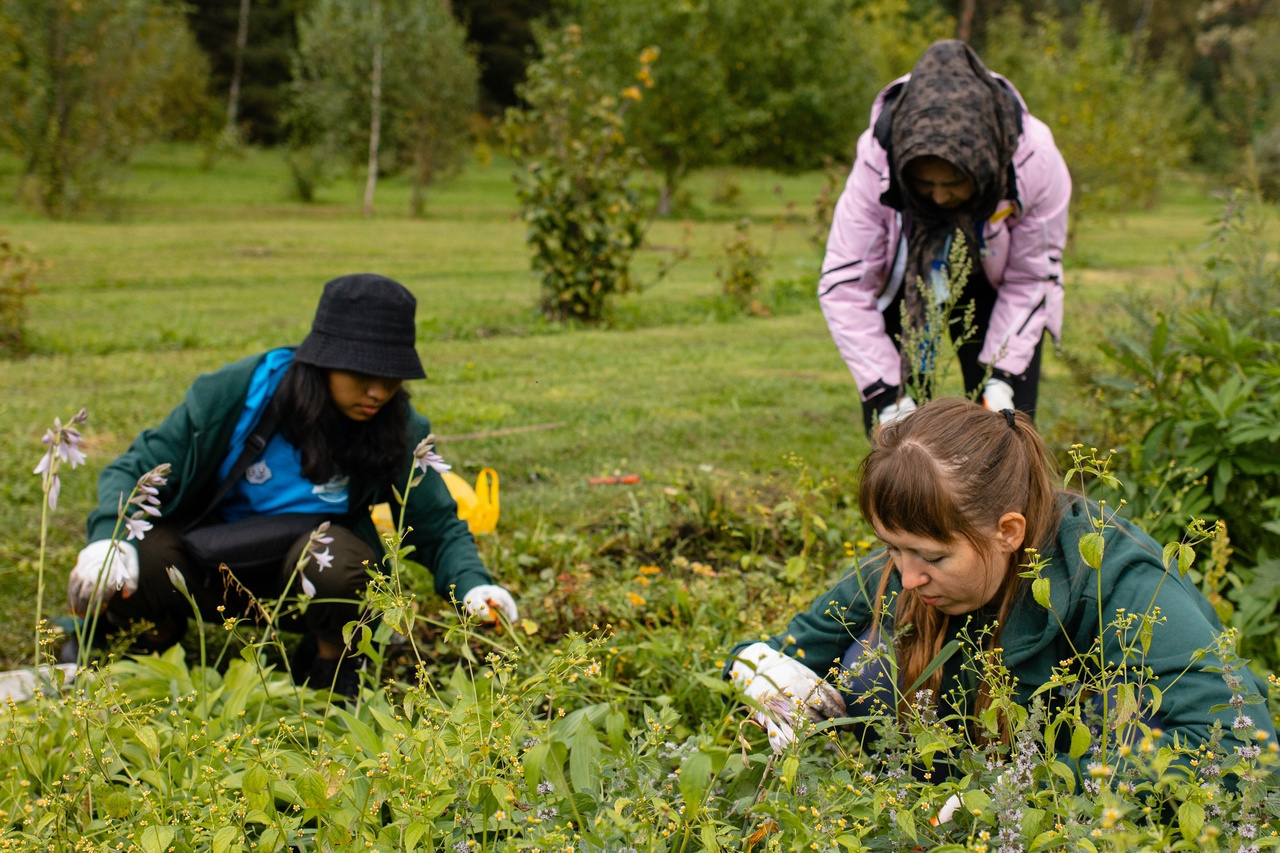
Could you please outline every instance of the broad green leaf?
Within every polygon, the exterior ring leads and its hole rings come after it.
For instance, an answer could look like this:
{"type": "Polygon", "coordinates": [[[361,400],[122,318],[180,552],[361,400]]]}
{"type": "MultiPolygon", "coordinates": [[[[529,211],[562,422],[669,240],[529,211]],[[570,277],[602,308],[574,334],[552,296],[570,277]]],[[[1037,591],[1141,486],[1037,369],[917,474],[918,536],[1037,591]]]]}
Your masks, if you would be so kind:
{"type": "Polygon", "coordinates": [[[527,750],[522,760],[522,764],[524,768],[524,775],[530,796],[534,795],[538,784],[543,780],[543,767],[550,750],[550,743],[541,742],[534,745],[527,750]]]}
{"type": "Polygon", "coordinates": [[[1203,827],[1205,815],[1203,807],[1197,803],[1188,801],[1181,804],[1177,811],[1177,818],[1180,832],[1185,840],[1193,842],[1198,838],[1203,827]]]}
{"type": "Polygon", "coordinates": [[[593,727],[585,722],[578,729],[570,746],[569,765],[570,777],[576,791],[593,795],[598,787],[600,745],[593,727]]]}
{"type": "Polygon", "coordinates": [[[304,804],[309,808],[320,809],[324,808],[328,801],[328,797],[326,793],[327,783],[320,773],[311,767],[298,776],[295,782],[296,788],[304,804]]]}
{"type": "Polygon", "coordinates": [[[171,827],[167,826],[150,825],[146,827],[142,832],[140,839],[141,846],[146,853],[166,853],[177,832],[171,827]]]}
{"type": "Polygon", "coordinates": [[[1179,548],[1177,564],[1180,575],[1185,576],[1193,565],[1196,555],[1193,547],[1188,544],[1182,544],[1179,548]]]}
{"type": "Polygon", "coordinates": [[[682,763],[679,781],[679,789],[687,809],[691,812],[699,806],[708,788],[711,776],[712,766],[712,761],[710,756],[699,750],[682,763]]]}
{"type": "Polygon", "coordinates": [[[915,819],[911,809],[907,808],[899,808],[896,813],[896,823],[902,835],[914,842],[918,839],[915,819]]]}
{"type": "Polygon", "coordinates": [[[787,790],[792,790],[796,781],[796,776],[799,770],[799,761],[797,757],[793,755],[788,757],[784,760],[780,777],[787,790]]]}
{"type": "Polygon", "coordinates": [[[1070,758],[1074,759],[1078,759],[1085,754],[1089,747],[1092,739],[1088,728],[1082,723],[1077,721],[1074,726],[1071,738],[1069,753],[1070,758]]]}
{"type": "Polygon", "coordinates": [[[138,741],[144,748],[151,757],[153,761],[158,761],[159,755],[159,742],[155,732],[144,724],[135,730],[135,735],[138,741]]]}
{"type": "Polygon", "coordinates": [[[115,791],[105,797],[102,804],[104,812],[112,818],[121,819],[126,817],[131,813],[132,805],[132,798],[127,794],[121,791],[115,791]]]}
{"type": "Polygon", "coordinates": [[[238,841],[241,836],[242,830],[237,826],[223,826],[216,831],[212,843],[212,853],[233,853],[240,850],[241,846],[238,841]]]}
{"type": "Polygon", "coordinates": [[[1103,557],[1105,543],[1102,533],[1092,532],[1082,536],[1078,544],[1079,553],[1085,564],[1096,570],[1100,569],[1103,557]]]}
{"type": "Polygon", "coordinates": [[[268,788],[270,778],[266,770],[260,765],[255,765],[244,774],[241,785],[247,804],[253,809],[266,810],[272,801],[272,796],[268,788]]]}
{"type": "Polygon", "coordinates": [[[1035,579],[1032,583],[1032,591],[1034,600],[1041,606],[1047,609],[1050,609],[1050,579],[1042,577],[1035,579]]]}

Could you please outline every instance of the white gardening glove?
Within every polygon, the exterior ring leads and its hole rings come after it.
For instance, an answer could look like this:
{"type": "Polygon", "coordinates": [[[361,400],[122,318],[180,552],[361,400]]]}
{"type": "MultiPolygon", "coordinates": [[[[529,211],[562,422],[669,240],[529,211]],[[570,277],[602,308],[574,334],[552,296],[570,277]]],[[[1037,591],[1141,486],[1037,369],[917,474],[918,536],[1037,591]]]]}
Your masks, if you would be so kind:
{"type": "Polygon", "coordinates": [[[845,715],[845,704],[838,691],[797,660],[781,653],[764,643],[753,643],[739,652],[730,672],[730,677],[744,694],[767,708],[768,712],[756,711],[751,718],[766,730],[771,746],[776,753],[795,740],[793,725],[797,711],[816,721],[845,715]]]}
{"type": "Polygon", "coordinates": [[[963,800],[959,794],[953,794],[946,800],[944,804],[939,810],[936,816],[930,823],[934,826],[944,825],[952,821],[954,815],[963,805],[963,800]]]}
{"type": "Polygon", "coordinates": [[[81,551],[68,579],[68,602],[73,613],[80,617],[103,609],[110,598],[119,591],[126,599],[138,590],[140,573],[138,555],[134,545],[126,541],[99,540],[89,544],[81,551]]]}
{"type": "Polygon", "coordinates": [[[510,623],[516,621],[519,615],[516,603],[510,593],[502,587],[491,584],[484,584],[473,588],[463,596],[463,604],[467,612],[481,620],[496,622],[497,618],[491,608],[496,606],[510,623]]]}
{"type": "Polygon", "coordinates": [[[1013,390],[1007,382],[992,377],[985,383],[982,401],[985,408],[996,413],[1007,409],[1014,410],[1013,390]]]}
{"type": "Polygon", "coordinates": [[[902,397],[896,402],[884,407],[879,413],[879,425],[883,427],[915,411],[917,407],[913,398],[908,395],[902,397]]]}

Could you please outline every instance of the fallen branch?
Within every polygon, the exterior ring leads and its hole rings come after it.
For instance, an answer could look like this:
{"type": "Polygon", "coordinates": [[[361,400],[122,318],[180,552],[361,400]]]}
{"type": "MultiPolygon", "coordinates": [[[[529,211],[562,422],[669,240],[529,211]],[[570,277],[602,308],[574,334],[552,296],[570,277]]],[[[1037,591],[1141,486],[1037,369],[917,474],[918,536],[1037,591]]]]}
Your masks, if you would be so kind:
{"type": "Polygon", "coordinates": [[[532,425],[452,435],[435,435],[435,441],[444,442],[488,438],[535,431],[549,430],[565,426],[567,422],[552,422],[532,425]]]}

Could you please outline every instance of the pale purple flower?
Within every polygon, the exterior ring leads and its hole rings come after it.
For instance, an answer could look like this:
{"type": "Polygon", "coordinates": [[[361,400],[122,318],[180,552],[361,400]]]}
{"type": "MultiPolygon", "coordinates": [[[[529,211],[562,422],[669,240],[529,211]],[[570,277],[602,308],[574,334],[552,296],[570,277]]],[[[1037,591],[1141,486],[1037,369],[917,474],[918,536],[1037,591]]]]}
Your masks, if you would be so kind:
{"type": "Polygon", "coordinates": [[[306,553],[315,560],[321,572],[332,565],[334,557],[326,546],[321,550],[321,546],[325,546],[333,542],[333,537],[326,535],[331,522],[325,521],[320,524],[309,536],[306,548],[306,553]]]}
{"type": "MultiPolygon", "coordinates": [[[[138,480],[133,495],[128,499],[128,504],[136,506],[141,512],[154,517],[160,517],[159,488],[167,484],[167,478],[171,471],[171,465],[167,463],[162,463],[142,475],[138,480]]],[[[134,512],[134,518],[141,518],[140,513],[134,512]]]]}
{"type": "Polygon", "coordinates": [[[126,531],[126,540],[131,540],[136,539],[141,540],[145,538],[145,534],[154,527],[152,524],[142,518],[140,513],[136,513],[133,517],[123,519],[123,524],[126,531]]]}
{"type": "Polygon", "coordinates": [[[332,566],[334,557],[327,547],[323,552],[312,550],[309,552],[311,556],[316,562],[318,566],[318,571],[322,571],[332,566]]]}
{"type": "Polygon", "coordinates": [[[303,573],[299,573],[303,596],[309,598],[314,598],[317,593],[316,587],[314,585],[303,573]]]}
{"type": "Polygon", "coordinates": [[[54,427],[46,432],[41,441],[47,449],[34,470],[35,474],[45,478],[47,502],[51,510],[56,508],[60,491],[60,478],[58,470],[61,463],[68,463],[74,468],[87,460],[80,448],[82,437],[77,427],[87,422],[87,409],[82,408],[64,427],[59,418],[55,418],[54,427]]]}
{"type": "Polygon", "coordinates": [[[415,464],[425,473],[429,467],[442,474],[450,471],[452,466],[445,462],[435,449],[435,437],[432,433],[422,440],[415,449],[414,454],[415,464]]]}

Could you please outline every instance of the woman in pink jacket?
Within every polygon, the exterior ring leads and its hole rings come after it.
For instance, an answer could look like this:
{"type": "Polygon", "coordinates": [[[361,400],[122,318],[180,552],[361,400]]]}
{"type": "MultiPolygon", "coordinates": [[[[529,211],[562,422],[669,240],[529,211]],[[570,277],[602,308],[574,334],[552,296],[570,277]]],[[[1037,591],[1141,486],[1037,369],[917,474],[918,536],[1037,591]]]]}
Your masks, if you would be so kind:
{"type": "Polygon", "coordinates": [[[927,300],[940,298],[933,282],[946,279],[946,262],[956,230],[963,232],[973,266],[949,320],[952,341],[962,334],[964,307],[974,304],[974,327],[957,348],[965,390],[993,410],[1015,408],[1034,416],[1044,330],[1059,337],[1063,310],[1062,253],[1066,239],[1071,180],[1048,127],[1029,113],[1019,94],[1003,77],[988,71],[973,50],[959,40],[933,43],[910,74],[893,82],[875,98],[869,127],[858,140],[856,160],[835,211],[819,285],[819,299],[831,333],[861,392],[865,428],[889,421],[916,408],[908,387],[929,396],[929,376],[919,377],[928,352],[908,358],[901,346],[903,321],[918,329],[925,324],[927,300]]]}

